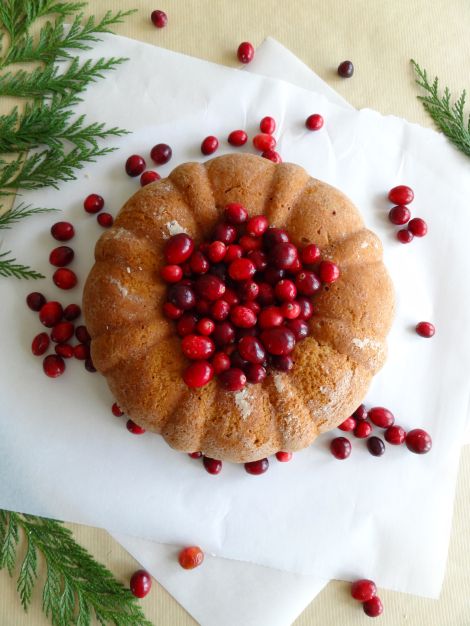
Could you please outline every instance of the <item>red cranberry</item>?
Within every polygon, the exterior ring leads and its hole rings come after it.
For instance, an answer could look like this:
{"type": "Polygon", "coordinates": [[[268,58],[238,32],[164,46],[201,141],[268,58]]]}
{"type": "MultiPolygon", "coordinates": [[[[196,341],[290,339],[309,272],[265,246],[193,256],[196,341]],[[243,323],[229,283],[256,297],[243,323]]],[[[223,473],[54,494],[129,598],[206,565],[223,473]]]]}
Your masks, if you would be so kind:
{"type": "Polygon", "coordinates": [[[260,250],[253,250],[248,253],[248,258],[255,264],[256,270],[260,271],[264,270],[267,266],[267,259],[265,253],[260,250]]]}
{"type": "Polygon", "coordinates": [[[315,294],[320,288],[321,284],[314,272],[304,270],[298,274],[295,279],[295,283],[299,294],[306,296],[311,296],[315,294]]]}
{"type": "Polygon", "coordinates": [[[349,417],[337,427],[339,428],[339,429],[346,432],[352,431],[355,429],[356,425],[356,421],[353,417],[349,417]]]}
{"type": "Polygon", "coordinates": [[[276,146],[276,140],[273,135],[264,133],[256,134],[253,140],[253,145],[255,149],[261,152],[268,150],[273,150],[276,146]]]}
{"type": "Polygon", "coordinates": [[[278,282],[275,288],[275,294],[278,299],[285,302],[289,302],[295,299],[297,294],[297,290],[295,284],[290,280],[286,279],[278,282]]]}
{"type": "Polygon", "coordinates": [[[373,598],[363,603],[363,609],[366,615],[370,617],[376,617],[380,616],[383,612],[383,604],[378,596],[374,596],[373,598]]]}
{"type": "Polygon", "coordinates": [[[221,321],[225,320],[228,316],[230,311],[230,307],[229,303],[224,300],[218,300],[212,304],[210,311],[213,318],[217,321],[221,321]]]}
{"type": "MultiPolygon", "coordinates": [[[[160,10],[154,10],[151,14],[151,20],[155,27],[158,28],[162,28],[166,26],[168,19],[168,18],[165,12],[160,10]]],[[[145,597],[143,596],[136,596],[139,597],[145,597]]]]}
{"type": "Polygon", "coordinates": [[[242,281],[250,279],[254,275],[256,271],[255,265],[250,259],[246,258],[241,258],[233,261],[229,266],[228,271],[229,275],[233,280],[238,281],[242,281]]]}
{"type": "Polygon", "coordinates": [[[418,454],[423,454],[427,453],[431,450],[432,446],[432,441],[431,437],[427,432],[422,429],[413,429],[407,433],[405,441],[407,448],[412,452],[418,454]]]}
{"type": "Polygon", "coordinates": [[[38,292],[31,292],[26,298],[26,302],[28,307],[32,310],[38,312],[43,307],[46,302],[44,295],[38,292]]]}
{"type": "Polygon", "coordinates": [[[144,159],[139,155],[134,154],[130,156],[126,161],[125,166],[125,170],[127,174],[131,177],[135,177],[141,175],[144,171],[146,167],[146,163],[144,159]]]}
{"type": "Polygon", "coordinates": [[[283,229],[273,227],[269,227],[266,231],[263,236],[264,244],[268,250],[281,243],[289,243],[289,237],[286,231],[283,229]]]}
{"type": "Polygon", "coordinates": [[[260,129],[262,133],[273,134],[275,131],[276,127],[276,123],[273,117],[267,116],[260,121],[260,129]]]}
{"type": "Polygon", "coordinates": [[[249,364],[245,366],[244,371],[247,378],[247,381],[251,383],[256,384],[262,383],[265,379],[267,375],[266,369],[262,365],[253,363],[249,363],[249,364]]]}
{"type": "Polygon", "coordinates": [[[233,225],[229,224],[220,223],[216,225],[214,230],[213,237],[214,240],[222,241],[224,244],[228,245],[234,242],[237,236],[237,230],[233,225]]]}
{"type": "Polygon", "coordinates": [[[259,286],[258,302],[263,306],[271,305],[274,301],[274,291],[271,285],[267,283],[260,283],[259,286]]]}
{"type": "Polygon", "coordinates": [[[210,358],[213,354],[215,350],[214,342],[209,337],[193,334],[185,336],[182,340],[181,345],[183,353],[186,357],[192,360],[205,360],[210,358]]]}
{"type": "Polygon", "coordinates": [[[63,311],[61,304],[55,301],[50,301],[43,305],[39,312],[39,318],[43,325],[50,328],[54,326],[62,319],[63,311]]]}
{"type": "Polygon", "coordinates": [[[351,453],[351,443],[347,438],[343,437],[338,437],[331,440],[330,445],[330,450],[334,457],[340,460],[343,460],[349,457],[351,453]]]}
{"type": "Polygon", "coordinates": [[[210,268],[210,264],[204,253],[200,251],[195,251],[191,257],[190,264],[191,271],[197,274],[204,274],[208,272],[210,268]]]}
{"type": "Polygon", "coordinates": [[[211,274],[205,274],[198,277],[196,281],[196,289],[199,296],[211,301],[217,300],[223,296],[226,291],[226,288],[223,282],[217,277],[211,274]]]}
{"type": "Polygon", "coordinates": [[[53,275],[53,281],[57,287],[66,290],[71,289],[76,286],[77,282],[77,278],[74,272],[67,268],[60,268],[55,271],[53,275]]]}
{"type": "Polygon", "coordinates": [[[247,301],[251,301],[256,299],[259,293],[259,287],[257,283],[252,280],[248,280],[240,283],[238,291],[240,296],[242,300],[247,301]]]}
{"type": "Polygon", "coordinates": [[[271,360],[273,367],[277,370],[285,372],[288,372],[292,370],[294,366],[294,361],[290,355],[285,355],[283,356],[273,356],[271,360]]]}
{"type": "Polygon", "coordinates": [[[290,243],[279,243],[271,250],[270,255],[270,259],[274,266],[279,269],[284,269],[288,270],[294,263],[298,256],[298,252],[296,247],[290,243]]]}
{"type": "Polygon", "coordinates": [[[385,452],[385,445],[383,441],[379,437],[373,436],[368,438],[366,443],[369,451],[373,456],[382,456],[385,452]]]}
{"type": "Polygon", "coordinates": [[[241,339],[238,344],[238,348],[239,352],[243,359],[251,363],[260,364],[264,361],[266,357],[266,353],[264,348],[260,341],[255,337],[250,336],[246,336],[241,339]]]}
{"type": "Polygon", "coordinates": [[[212,337],[217,346],[222,346],[233,343],[235,339],[235,330],[232,324],[228,322],[223,322],[216,325],[212,337]]]}
{"type": "Polygon", "coordinates": [[[202,457],[202,452],[198,451],[197,452],[189,453],[188,454],[189,457],[193,459],[198,459],[202,457]]]}
{"type": "Polygon", "coordinates": [[[218,263],[222,261],[225,257],[227,248],[223,242],[219,241],[213,241],[209,246],[207,253],[209,260],[214,263],[218,263]]]}
{"type": "Polygon", "coordinates": [[[246,228],[246,233],[253,237],[259,237],[263,235],[266,231],[268,229],[269,223],[267,219],[264,215],[259,215],[249,218],[246,228]]]}
{"type": "Polygon", "coordinates": [[[351,594],[353,598],[361,602],[365,602],[370,600],[376,596],[377,591],[375,583],[371,580],[367,579],[362,579],[356,581],[352,583],[351,588],[351,594]]]}
{"type": "MultiPolygon", "coordinates": [[[[100,195],[96,194],[89,194],[85,199],[83,204],[85,211],[91,214],[97,213],[103,209],[104,205],[104,199],[100,195]]],[[[70,229],[66,228],[65,231],[69,233],[70,229]]]]}
{"type": "Polygon", "coordinates": [[[303,320],[299,319],[295,319],[287,322],[287,326],[294,334],[296,341],[300,341],[304,339],[308,336],[309,332],[308,324],[303,320]]]}
{"type": "Polygon", "coordinates": [[[276,452],[276,459],[280,462],[288,462],[293,458],[293,454],[290,452],[282,451],[278,451],[280,452],[276,452]]]}
{"type": "Polygon", "coordinates": [[[196,361],[188,366],[184,372],[183,375],[184,382],[191,388],[202,387],[212,380],[214,373],[212,365],[206,361],[196,361]]]}
{"type": "Polygon", "coordinates": [[[49,342],[49,337],[46,332],[43,332],[34,337],[31,348],[34,356],[40,356],[44,354],[47,350],[49,346],[50,340],[49,342]]]}
{"type": "Polygon", "coordinates": [[[246,383],[246,376],[242,370],[238,368],[233,367],[221,373],[219,377],[220,382],[224,388],[228,391],[238,391],[245,387],[246,383]]]}
{"type": "Polygon", "coordinates": [[[142,187],[152,183],[158,180],[160,180],[161,176],[155,171],[151,170],[147,170],[142,173],[140,179],[140,184],[142,187]]]}
{"type": "MultiPolygon", "coordinates": [[[[134,596],[138,598],[142,598],[146,596],[149,592],[152,584],[152,580],[149,573],[142,569],[135,572],[132,576],[130,580],[130,588],[131,592],[134,596]]],[[[152,16],[157,12],[153,11],[152,16]]]]}
{"type": "Polygon", "coordinates": [[[405,185],[400,185],[391,189],[388,194],[388,199],[393,203],[397,205],[407,205],[411,203],[414,198],[414,194],[413,190],[409,187],[405,185]]]}
{"type": "Polygon", "coordinates": [[[259,460],[245,463],[244,466],[246,472],[252,475],[260,475],[266,472],[269,468],[269,462],[267,458],[264,458],[259,460]]]}
{"type": "Polygon", "coordinates": [[[89,356],[90,350],[88,345],[80,343],[74,347],[74,357],[78,360],[86,360],[89,356]]]}
{"type": "Polygon", "coordinates": [[[183,311],[192,309],[196,303],[196,297],[194,291],[188,286],[184,285],[180,283],[178,283],[171,286],[168,292],[168,299],[170,303],[171,303],[183,311]]]}
{"type": "Polygon", "coordinates": [[[165,254],[165,258],[168,264],[181,264],[190,258],[194,250],[194,241],[186,233],[180,233],[173,236],[166,243],[164,252],[165,254]]]}
{"type": "Polygon", "coordinates": [[[411,215],[409,208],[405,205],[397,205],[392,208],[389,213],[389,218],[390,222],[396,225],[403,225],[407,223],[410,219],[411,215]]]}
{"type": "Polygon", "coordinates": [[[337,70],[338,75],[344,78],[351,78],[354,72],[354,67],[352,62],[348,60],[341,62],[338,67],[337,70]]]}
{"type": "Polygon", "coordinates": [[[170,146],[166,144],[161,143],[154,146],[151,150],[150,155],[152,159],[156,164],[161,165],[165,164],[171,160],[172,154],[172,150],[170,146]]]}
{"type": "Polygon", "coordinates": [[[269,353],[273,355],[283,356],[291,353],[295,346],[296,341],[294,333],[287,328],[281,327],[266,329],[261,334],[261,340],[269,353]]]}
{"type": "Polygon", "coordinates": [[[43,361],[43,368],[44,372],[47,376],[52,378],[56,378],[60,376],[64,373],[65,369],[65,362],[60,356],[53,354],[45,357],[43,361]]]}
{"type": "Polygon", "coordinates": [[[214,136],[208,136],[201,142],[201,150],[202,154],[206,155],[210,155],[214,153],[217,149],[219,145],[218,139],[214,136]]]}
{"type": "Polygon", "coordinates": [[[394,415],[387,409],[383,407],[372,407],[368,412],[368,417],[373,424],[381,428],[387,428],[393,425],[395,420],[394,415]]]}
{"type": "Polygon", "coordinates": [[[260,328],[265,329],[277,327],[283,324],[284,320],[283,316],[279,307],[275,306],[268,306],[260,312],[258,319],[258,324],[260,328]]]}
{"type": "Polygon", "coordinates": [[[279,153],[274,150],[266,150],[262,152],[261,157],[265,158],[273,162],[274,163],[282,163],[282,158],[279,153]]]}
{"type": "Polygon", "coordinates": [[[113,224],[114,220],[113,216],[109,213],[105,212],[101,213],[97,216],[97,221],[100,226],[104,228],[110,228],[113,224]]]}
{"type": "Polygon", "coordinates": [[[70,339],[74,333],[74,325],[70,322],[66,321],[64,322],[60,322],[53,327],[51,333],[51,338],[53,342],[60,343],[64,343],[70,339]]]}
{"type": "Polygon", "coordinates": [[[280,308],[281,313],[283,317],[289,320],[293,320],[299,317],[301,310],[301,308],[298,302],[284,302],[280,308]]]}
{"type": "Polygon", "coordinates": [[[170,302],[166,302],[163,306],[163,312],[166,317],[173,320],[179,319],[183,314],[183,310],[179,308],[170,302]]]}
{"type": "Polygon", "coordinates": [[[324,120],[322,116],[318,114],[312,114],[307,118],[305,123],[308,130],[313,131],[317,131],[321,129],[324,123],[324,120]]]}
{"type": "Polygon", "coordinates": [[[222,468],[222,461],[214,459],[204,456],[203,459],[203,463],[204,467],[208,473],[215,475],[219,474],[222,468]]]}
{"type": "Polygon", "coordinates": [[[408,229],[414,236],[419,237],[423,237],[427,234],[428,230],[427,223],[423,219],[419,218],[415,218],[410,220],[408,224],[408,229]]]}
{"type": "Polygon", "coordinates": [[[224,371],[229,369],[231,365],[231,361],[229,356],[223,352],[218,352],[214,354],[211,362],[215,373],[217,375],[224,371]]]}
{"type": "Polygon", "coordinates": [[[330,261],[321,261],[319,268],[319,274],[320,280],[324,283],[330,284],[336,281],[339,277],[340,272],[338,266],[334,263],[330,261]]]}
{"type": "Polygon", "coordinates": [[[396,425],[391,425],[385,432],[385,440],[389,443],[393,445],[400,445],[404,443],[406,436],[405,430],[401,427],[396,425]]]}
{"type": "Polygon", "coordinates": [[[303,263],[308,265],[311,264],[316,264],[320,259],[321,255],[320,250],[317,245],[313,244],[308,244],[301,252],[301,259],[303,263]]]}
{"type": "Polygon", "coordinates": [[[128,419],[126,423],[126,427],[129,432],[136,435],[140,435],[144,433],[145,433],[145,429],[140,426],[130,419],[128,419]]]}
{"type": "Polygon", "coordinates": [[[433,324],[429,322],[423,322],[425,321],[418,323],[416,326],[416,331],[419,336],[426,338],[430,338],[434,336],[435,332],[435,328],[433,324]]]}
{"type": "MultiPolygon", "coordinates": [[[[204,559],[204,554],[202,550],[196,546],[184,548],[179,554],[178,559],[180,564],[183,568],[188,570],[193,569],[201,565],[204,559]]],[[[215,463],[220,463],[220,468],[216,471],[210,471],[207,466],[204,461],[204,465],[209,473],[214,474],[218,474],[220,471],[222,463],[221,461],[215,461],[215,463]]],[[[206,457],[204,457],[205,462],[206,457]]]]}
{"type": "Polygon", "coordinates": [[[248,235],[242,235],[239,240],[239,244],[244,252],[249,252],[253,251],[258,250],[262,247],[262,239],[248,235]]]}
{"type": "Polygon", "coordinates": [[[62,267],[66,266],[70,264],[74,257],[74,253],[73,249],[67,246],[59,246],[51,251],[49,258],[49,262],[53,265],[57,267],[62,267]]]}
{"type": "Polygon", "coordinates": [[[409,243],[413,240],[414,236],[409,230],[405,229],[400,229],[396,234],[398,241],[404,244],[409,243]]]}
{"type": "Polygon", "coordinates": [[[237,58],[241,63],[246,64],[252,61],[254,57],[255,52],[254,48],[252,44],[248,42],[242,42],[239,46],[237,52],[237,58]]]}
{"type": "Polygon", "coordinates": [[[59,241],[67,241],[73,238],[75,233],[73,225],[68,222],[56,222],[51,228],[51,234],[53,238],[59,241]]]}
{"type": "MultiPolygon", "coordinates": [[[[231,244],[227,246],[225,255],[224,260],[225,263],[229,263],[243,256],[243,249],[237,244],[231,244]]],[[[256,262],[255,265],[256,267],[256,262]]]]}
{"type": "Polygon", "coordinates": [[[55,353],[63,358],[64,358],[68,359],[73,357],[74,355],[74,349],[72,345],[65,343],[61,343],[63,344],[58,344],[54,347],[55,353]]]}
{"type": "Polygon", "coordinates": [[[247,142],[248,136],[246,132],[242,130],[234,130],[229,134],[228,139],[228,143],[233,146],[238,147],[243,146],[247,142]]]}
{"type": "Polygon", "coordinates": [[[367,418],[368,414],[366,407],[363,403],[354,411],[353,416],[358,420],[364,420],[367,418]]]}
{"type": "Polygon", "coordinates": [[[211,335],[214,331],[215,327],[215,325],[214,321],[209,318],[203,318],[197,322],[197,331],[202,335],[207,336],[211,335]]]}
{"type": "Polygon", "coordinates": [[[161,273],[162,278],[165,282],[169,283],[173,283],[178,282],[183,278],[183,272],[182,268],[178,265],[167,265],[162,268],[161,273]]]}
{"type": "Polygon", "coordinates": [[[303,320],[308,321],[313,315],[314,311],[313,306],[310,300],[306,298],[298,298],[296,302],[300,305],[300,313],[298,317],[303,320]]]}
{"type": "Polygon", "coordinates": [[[81,313],[81,308],[76,304],[70,304],[65,307],[65,308],[63,312],[63,317],[68,321],[73,321],[79,317],[80,317],[81,313]]]}
{"type": "Polygon", "coordinates": [[[286,271],[272,266],[268,266],[264,273],[264,280],[271,285],[274,286],[285,277],[286,271]]]}
{"type": "Polygon", "coordinates": [[[93,373],[97,371],[97,370],[94,365],[92,360],[90,357],[85,360],[85,368],[88,372],[93,373]]]}
{"type": "Polygon", "coordinates": [[[241,305],[237,305],[231,309],[230,316],[231,320],[236,327],[243,328],[250,328],[256,325],[257,319],[256,315],[250,308],[241,305]]]}
{"type": "Polygon", "coordinates": [[[372,432],[372,428],[369,422],[363,420],[358,422],[356,428],[355,426],[354,433],[355,437],[364,439],[370,436],[371,432],[372,432]]]}
{"type": "Polygon", "coordinates": [[[178,321],[176,326],[177,332],[179,336],[184,337],[193,333],[196,329],[197,320],[196,316],[189,314],[184,314],[178,321]]]}
{"type": "Polygon", "coordinates": [[[299,258],[297,256],[297,258],[289,269],[289,272],[295,274],[299,273],[303,268],[303,266],[299,258]]]}
{"type": "Polygon", "coordinates": [[[120,417],[125,414],[124,413],[120,407],[116,402],[114,402],[111,409],[114,416],[119,417],[120,417]]]}

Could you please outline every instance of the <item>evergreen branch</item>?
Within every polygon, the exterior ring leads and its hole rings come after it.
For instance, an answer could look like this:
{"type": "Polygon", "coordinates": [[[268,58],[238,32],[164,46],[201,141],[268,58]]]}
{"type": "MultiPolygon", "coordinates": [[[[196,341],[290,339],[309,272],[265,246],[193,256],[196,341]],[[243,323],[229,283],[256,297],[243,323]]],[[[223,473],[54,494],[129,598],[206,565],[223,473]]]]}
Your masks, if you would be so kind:
{"type": "MultiPolygon", "coordinates": [[[[26,610],[31,602],[34,587],[38,576],[38,554],[42,557],[46,565],[46,578],[43,589],[43,611],[51,620],[53,626],[90,626],[93,613],[101,626],[153,626],[145,617],[137,601],[126,587],[115,579],[110,571],[98,562],[73,539],[72,533],[58,522],[33,516],[4,511],[0,511],[0,538],[2,542],[0,550],[4,548],[4,538],[10,525],[16,528],[13,559],[17,560],[16,549],[19,528],[24,532],[28,542],[27,550],[19,573],[18,588],[23,606],[26,610]]],[[[5,566],[0,561],[0,569],[5,566]]]]}
{"type": "Polygon", "coordinates": [[[0,230],[5,229],[10,229],[12,225],[30,216],[42,213],[55,211],[57,209],[47,208],[40,208],[32,207],[21,202],[18,206],[2,213],[3,206],[0,204],[0,230]]]}
{"type": "MultiPolygon", "coordinates": [[[[19,279],[33,279],[33,280],[45,278],[43,275],[27,266],[16,263],[16,258],[4,258],[12,252],[8,251],[0,254],[0,276],[5,277],[13,277],[19,279]]],[[[2,569],[2,562],[0,558],[0,569],[2,569]]],[[[8,567],[8,560],[7,565],[8,567]]]]}
{"type": "Polygon", "coordinates": [[[427,95],[417,97],[422,103],[424,108],[434,121],[436,125],[458,149],[468,156],[470,156],[470,116],[465,121],[465,111],[466,91],[464,90],[456,101],[452,104],[451,100],[452,98],[450,90],[446,87],[442,96],[439,92],[439,82],[436,76],[431,83],[428,77],[426,70],[421,68],[412,58],[411,63],[416,75],[415,82],[424,89],[427,95]]]}

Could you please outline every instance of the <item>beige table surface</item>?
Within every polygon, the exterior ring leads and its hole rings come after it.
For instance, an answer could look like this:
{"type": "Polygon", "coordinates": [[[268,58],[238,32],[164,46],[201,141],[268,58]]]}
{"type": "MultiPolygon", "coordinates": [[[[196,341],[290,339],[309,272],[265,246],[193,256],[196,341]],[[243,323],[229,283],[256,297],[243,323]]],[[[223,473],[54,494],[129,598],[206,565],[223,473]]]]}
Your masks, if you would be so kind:
{"type": "MultiPolygon", "coordinates": [[[[274,0],[167,0],[160,5],[144,0],[90,0],[88,11],[99,15],[106,9],[140,8],[138,12],[115,30],[120,34],[226,65],[237,65],[235,51],[240,41],[249,40],[256,46],[269,34],[289,48],[356,107],[372,107],[385,114],[395,114],[425,125],[431,124],[415,97],[417,93],[408,61],[412,57],[456,91],[470,86],[470,2],[465,0],[292,0],[283,2],[274,0]],[[149,21],[150,11],[156,8],[166,10],[170,22],[165,29],[156,30],[149,21]],[[353,79],[343,80],[336,76],[335,69],[343,59],[352,59],[356,69],[353,79]]],[[[378,623],[384,626],[470,626],[470,504],[469,499],[470,473],[470,446],[462,452],[446,578],[440,600],[434,601],[391,592],[380,592],[386,611],[378,623]]],[[[341,626],[367,623],[367,619],[349,595],[348,584],[332,581],[296,621],[295,626],[341,626]]],[[[125,583],[136,568],[136,562],[104,531],[70,524],[79,541],[112,570],[119,579],[125,583]]],[[[2,571],[0,577],[0,626],[40,626],[50,624],[42,615],[39,589],[27,616],[20,607],[14,582],[2,571]]],[[[157,626],[188,626],[196,623],[161,587],[156,584],[151,594],[141,602],[148,617],[157,626]]],[[[452,414],[448,425],[452,428],[452,414]]]]}

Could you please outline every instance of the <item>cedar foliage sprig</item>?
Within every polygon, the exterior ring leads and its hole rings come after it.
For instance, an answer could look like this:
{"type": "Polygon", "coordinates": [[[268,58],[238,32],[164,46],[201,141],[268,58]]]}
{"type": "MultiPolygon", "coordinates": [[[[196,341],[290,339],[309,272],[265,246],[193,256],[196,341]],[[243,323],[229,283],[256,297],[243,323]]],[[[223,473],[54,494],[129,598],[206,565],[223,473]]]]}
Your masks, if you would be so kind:
{"type": "Polygon", "coordinates": [[[137,601],[127,588],[117,581],[109,570],[95,560],[86,550],[76,543],[70,531],[57,521],[0,510],[0,570],[6,568],[10,576],[14,577],[18,559],[18,547],[22,531],[26,544],[26,548],[17,579],[17,588],[23,609],[28,610],[39,574],[40,561],[44,560],[46,568],[46,578],[43,589],[42,600],[43,611],[50,619],[53,626],[90,626],[93,615],[102,626],[114,624],[116,626],[153,626],[145,617],[137,601]]]}
{"type": "Polygon", "coordinates": [[[436,77],[431,81],[428,76],[426,70],[421,68],[412,58],[411,63],[416,75],[416,83],[426,91],[427,95],[422,96],[418,96],[424,107],[434,121],[436,125],[458,149],[468,156],[470,156],[470,116],[466,117],[465,112],[466,92],[464,89],[455,102],[452,102],[452,95],[448,87],[445,87],[442,96],[439,89],[439,79],[436,77]]]}

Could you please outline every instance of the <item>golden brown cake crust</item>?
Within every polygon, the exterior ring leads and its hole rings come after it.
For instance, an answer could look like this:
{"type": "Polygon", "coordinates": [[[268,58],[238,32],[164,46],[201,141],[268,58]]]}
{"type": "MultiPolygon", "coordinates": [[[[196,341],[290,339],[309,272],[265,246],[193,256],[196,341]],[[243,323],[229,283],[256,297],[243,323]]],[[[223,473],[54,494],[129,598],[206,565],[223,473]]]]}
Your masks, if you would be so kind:
{"type": "Polygon", "coordinates": [[[88,277],[83,295],[84,315],[92,338],[91,351],[96,368],[104,375],[119,405],[138,424],[162,435],[173,448],[188,452],[199,450],[213,458],[241,462],[256,460],[280,450],[293,451],[309,446],[318,434],[335,427],[354,411],[364,397],[373,375],[382,367],[386,353],[385,339],[392,321],[394,304],[393,286],[382,261],[382,246],[377,236],[365,228],[358,210],[339,190],[310,177],[301,167],[291,164],[276,164],[252,154],[220,156],[203,164],[189,163],[179,166],[166,178],[144,187],[127,201],[111,228],[98,240],[95,251],[96,262],[88,277]],[[228,202],[241,202],[251,215],[265,214],[272,225],[285,227],[295,245],[318,244],[324,257],[335,261],[342,269],[338,282],[323,287],[314,300],[316,313],[309,323],[311,333],[294,351],[295,366],[291,373],[271,372],[263,384],[249,385],[240,392],[224,392],[215,380],[200,389],[188,389],[181,376],[187,364],[174,325],[161,315],[167,287],[160,278],[165,240],[177,232],[186,232],[198,242],[207,237],[228,202]]]}

